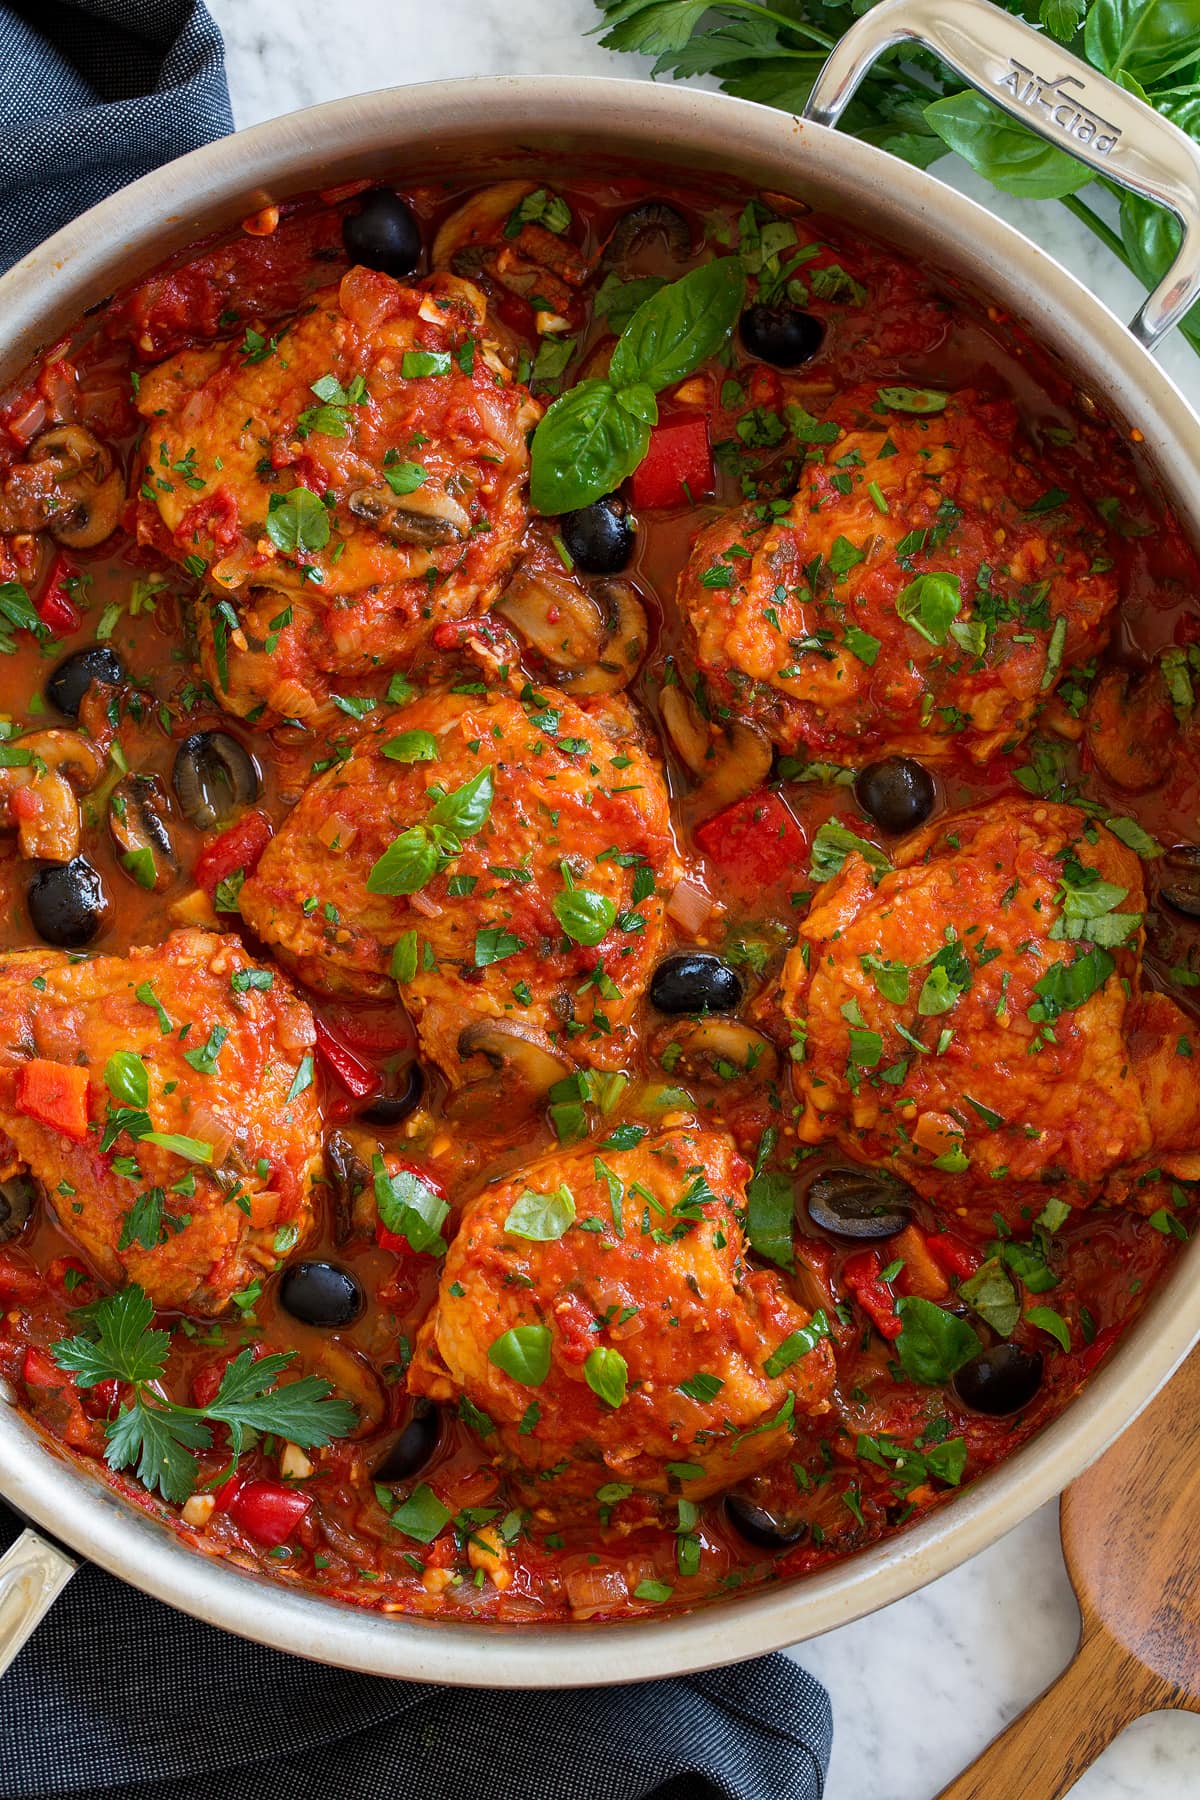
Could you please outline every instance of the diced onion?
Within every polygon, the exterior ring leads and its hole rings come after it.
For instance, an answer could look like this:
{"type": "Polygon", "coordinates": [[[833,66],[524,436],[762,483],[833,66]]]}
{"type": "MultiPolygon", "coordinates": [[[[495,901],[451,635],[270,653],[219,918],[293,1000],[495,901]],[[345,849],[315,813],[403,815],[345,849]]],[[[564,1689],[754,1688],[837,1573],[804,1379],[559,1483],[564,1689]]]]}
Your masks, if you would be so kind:
{"type": "Polygon", "coordinates": [[[408,896],[409,903],[413,909],[428,918],[437,918],[444,912],[442,906],[422,891],[418,890],[408,896]]]}
{"type": "Polygon", "coordinates": [[[564,1585],[574,1616],[581,1620],[589,1618],[595,1612],[613,1609],[623,1604],[630,1595],[625,1573],[619,1568],[591,1565],[565,1572],[563,1577],[564,1585]]]}
{"type": "Polygon", "coordinates": [[[694,936],[699,934],[711,915],[714,903],[708,894],[701,888],[685,878],[678,882],[666,905],[666,913],[682,930],[694,936]]]}

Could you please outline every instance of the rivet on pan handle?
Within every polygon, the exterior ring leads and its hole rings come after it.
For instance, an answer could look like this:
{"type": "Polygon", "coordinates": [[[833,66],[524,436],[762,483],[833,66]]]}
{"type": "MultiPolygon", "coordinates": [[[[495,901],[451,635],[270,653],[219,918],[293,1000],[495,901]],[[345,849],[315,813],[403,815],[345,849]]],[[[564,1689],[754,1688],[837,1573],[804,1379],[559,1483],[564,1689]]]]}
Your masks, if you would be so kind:
{"type": "Polygon", "coordinates": [[[0,1559],[0,1676],[7,1669],[79,1566],[66,1552],[31,1529],[26,1529],[0,1559]]]}
{"type": "Polygon", "coordinates": [[[1131,322],[1130,331],[1149,350],[1200,299],[1200,149],[1183,131],[1030,25],[983,0],[880,0],[841,38],[817,78],[802,116],[813,122],[833,127],[877,57],[891,47],[910,42],[932,50],[958,75],[1021,124],[1113,182],[1171,211],[1183,230],[1174,264],[1131,322]]]}

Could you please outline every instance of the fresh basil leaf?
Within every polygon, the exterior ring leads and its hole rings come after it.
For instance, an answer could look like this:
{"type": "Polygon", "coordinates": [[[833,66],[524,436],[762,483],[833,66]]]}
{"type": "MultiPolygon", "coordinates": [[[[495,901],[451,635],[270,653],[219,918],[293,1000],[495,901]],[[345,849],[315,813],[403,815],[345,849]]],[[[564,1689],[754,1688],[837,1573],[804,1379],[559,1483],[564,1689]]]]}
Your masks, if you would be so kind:
{"type": "Polygon", "coordinates": [[[448,373],[451,367],[452,358],[449,352],[433,352],[407,351],[402,354],[401,365],[401,376],[406,379],[418,379],[435,377],[448,373]]]}
{"type": "Polygon", "coordinates": [[[747,1233],[751,1246],[757,1253],[788,1271],[794,1266],[793,1232],[794,1222],[794,1196],[792,1180],[782,1172],[763,1170],[753,1176],[747,1187],[747,1233]]]}
{"type": "Polygon", "coordinates": [[[414,893],[425,887],[440,865],[440,855],[425,826],[418,824],[408,828],[397,836],[370,869],[365,887],[370,894],[399,896],[414,893]]]}
{"type": "Polygon", "coordinates": [[[1121,842],[1131,849],[1145,861],[1164,855],[1163,846],[1136,821],[1127,817],[1116,816],[1105,819],[1106,828],[1121,842]]]}
{"type": "Polygon", "coordinates": [[[564,1182],[552,1193],[546,1194],[527,1189],[520,1195],[510,1210],[505,1221],[505,1232],[532,1241],[556,1241],[564,1235],[576,1218],[576,1205],[570,1189],[564,1182]]]}
{"type": "Polygon", "coordinates": [[[384,466],[382,472],[385,480],[395,495],[403,496],[415,491],[427,481],[427,470],[421,465],[410,461],[384,466]]]}
{"type": "Polygon", "coordinates": [[[438,1537],[453,1515],[427,1484],[422,1483],[399,1505],[390,1514],[389,1523],[404,1535],[420,1542],[427,1543],[438,1537]]]}
{"type": "Polygon", "coordinates": [[[1058,1312],[1046,1306],[1039,1306],[1030,1309],[1024,1316],[1027,1322],[1046,1332],[1054,1338],[1065,1352],[1069,1353],[1071,1349],[1071,1339],[1070,1330],[1066,1322],[1058,1312]]]}
{"type": "Polygon", "coordinates": [[[154,1145],[187,1161],[210,1166],[214,1158],[213,1144],[184,1135],[150,1131],[142,1134],[139,1140],[154,1145]]]}
{"type": "Polygon", "coordinates": [[[952,623],[960,611],[962,603],[960,577],[944,572],[933,572],[918,576],[901,591],[894,602],[897,615],[930,643],[938,646],[946,644],[952,623]]]}
{"type": "Polygon", "coordinates": [[[823,882],[840,872],[848,854],[855,853],[862,857],[877,877],[890,870],[892,866],[885,853],[842,825],[837,818],[833,817],[821,825],[812,840],[809,876],[812,881],[823,882]]]}
{"type": "Polygon", "coordinates": [[[113,1098],[128,1106],[144,1108],[149,1104],[149,1082],[147,1068],[141,1056],[131,1052],[120,1051],[114,1053],[106,1063],[104,1073],[105,1084],[113,1098]]]}
{"type": "Polygon", "coordinates": [[[308,553],[320,550],[328,543],[331,530],[329,513],[316,494],[304,487],[297,487],[284,494],[275,493],[270,496],[266,526],[267,535],[279,550],[287,554],[308,553]]]}
{"type": "Polygon", "coordinates": [[[534,507],[544,515],[555,515],[583,507],[613,490],[640,464],[649,442],[649,426],[616,404],[615,390],[610,382],[589,377],[555,400],[539,423],[532,439],[530,494],[534,507]]]}
{"type": "Polygon", "coordinates": [[[621,333],[644,301],[666,285],[664,278],[654,275],[625,280],[610,270],[593,297],[593,312],[596,317],[604,317],[611,332],[621,333]]]}
{"type": "Polygon", "coordinates": [[[959,1293],[979,1316],[1003,1338],[1010,1337],[1020,1318],[1020,1304],[1011,1281],[1005,1273],[998,1258],[990,1256],[971,1277],[961,1283],[959,1293]]]}
{"type": "Polygon", "coordinates": [[[1028,1016],[1033,1023],[1050,1023],[1064,1011],[1080,1007],[1100,989],[1116,969],[1115,961],[1106,949],[1094,946],[1071,961],[1055,963],[1034,985],[1034,992],[1040,997],[1028,1009],[1028,1016]]]}
{"type": "Polygon", "coordinates": [[[771,1354],[763,1364],[764,1373],[771,1379],[776,1379],[803,1356],[811,1352],[819,1341],[832,1335],[827,1317],[823,1310],[818,1310],[812,1317],[807,1325],[791,1333],[771,1354]]]}
{"type": "Polygon", "coordinates": [[[610,363],[609,379],[615,388],[626,388],[645,382],[655,393],[691,375],[701,363],[723,347],[739,317],[745,296],[746,275],[739,258],[730,255],[701,266],[647,298],[633,316],[617,344],[610,363]]]}
{"type": "Polygon", "coordinates": [[[375,1154],[372,1163],[373,1183],[378,1216],[385,1229],[405,1239],[416,1254],[444,1255],[446,1244],[440,1233],[450,1208],[432,1186],[413,1171],[404,1168],[390,1175],[381,1154],[375,1154]]]}
{"type": "Polygon", "coordinates": [[[568,938],[579,945],[593,947],[599,944],[612,928],[616,917],[616,908],[612,900],[597,892],[584,888],[567,888],[557,895],[552,904],[554,915],[568,938]]]}
{"type": "Polygon", "coordinates": [[[494,1340],[487,1352],[488,1360],[521,1385],[535,1387],[542,1385],[550,1374],[552,1335],[549,1327],[537,1325],[513,1327],[494,1340]]]}
{"type": "Polygon", "coordinates": [[[877,388],[878,399],[891,410],[918,414],[935,414],[945,410],[949,397],[947,393],[937,390],[891,386],[877,388]]]}
{"type": "Polygon", "coordinates": [[[405,732],[383,744],[380,752],[385,758],[407,764],[436,760],[438,756],[437,740],[432,733],[421,729],[405,732]]]}
{"type": "Polygon", "coordinates": [[[979,1336],[969,1324],[931,1302],[912,1295],[897,1300],[896,1311],[902,1322],[902,1330],[894,1342],[903,1369],[914,1379],[928,1385],[944,1384],[983,1347],[979,1336]]]}
{"type": "Polygon", "coordinates": [[[493,771],[490,766],[483,769],[474,777],[454,791],[439,798],[428,815],[428,824],[451,830],[459,839],[475,835],[488,820],[494,795],[493,771]]]}
{"type": "Polygon", "coordinates": [[[1092,0],[1085,28],[1084,45],[1088,59],[1104,73],[1115,78],[1122,70],[1134,75],[1144,88],[1152,86],[1183,70],[1194,70],[1200,57],[1200,3],[1196,0],[1103,0],[1092,0]]]}
{"type": "Polygon", "coordinates": [[[590,1352],[584,1365],[584,1375],[588,1386],[607,1405],[615,1409],[622,1404],[626,1396],[628,1373],[626,1361],[620,1353],[608,1347],[598,1346],[590,1352]]]}
{"type": "Polygon", "coordinates": [[[924,118],[945,144],[999,189],[1010,194],[1034,198],[1058,198],[1075,193],[1092,179],[1092,171],[1065,151],[1039,137],[973,91],[967,90],[932,102],[924,108],[924,118]]]}
{"type": "Polygon", "coordinates": [[[499,927],[480,928],[476,934],[474,946],[474,962],[476,967],[483,968],[507,959],[526,947],[521,938],[499,927]]]}

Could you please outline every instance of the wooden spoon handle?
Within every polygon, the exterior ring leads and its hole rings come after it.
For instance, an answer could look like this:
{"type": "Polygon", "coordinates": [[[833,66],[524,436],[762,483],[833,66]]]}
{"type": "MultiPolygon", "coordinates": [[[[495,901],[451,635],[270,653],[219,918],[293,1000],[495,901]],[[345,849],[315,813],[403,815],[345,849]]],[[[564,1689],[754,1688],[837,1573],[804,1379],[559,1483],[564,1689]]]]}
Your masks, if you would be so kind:
{"type": "Polygon", "coordinates": [[[1176,1686],[1147,1670],[1101,1630],[1086,1633],[1071,1664],[1002,1734],[992,1741],[970,1767],[943,1789],[937,1800],[1048,1800],[1059,1800],[1128,1723],[1147,1712],[1180,1704],[1176,1686]]]}

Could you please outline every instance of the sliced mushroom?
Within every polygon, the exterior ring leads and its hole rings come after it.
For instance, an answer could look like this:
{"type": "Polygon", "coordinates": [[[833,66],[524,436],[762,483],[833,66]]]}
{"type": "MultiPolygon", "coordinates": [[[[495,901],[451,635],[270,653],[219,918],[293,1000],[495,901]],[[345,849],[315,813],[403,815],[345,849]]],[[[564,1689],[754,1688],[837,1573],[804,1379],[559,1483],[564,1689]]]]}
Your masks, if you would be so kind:
{"type": "Polygon", "coordinates": [[[464,1061],[475,1055],[483,1055],[496,1069],[516,1072],[535,1093],[544,1094],[554,1083],[571,1074],[572,1065],[553,1044],[547,1035],[533,1027],[505,1018],[476,1020],[462,1030],[457,1041],[458,1054],[464,1061]]]}
{"type": "Polygon", "coordinates": [[[596,591],[608,621],[608,633],[599,656],[591,666],[564,678],[559,684],[567,693],[587,695],[620,691],[630,682],[646,652],[648,641],[648,624],[646,612],[634,589],[626,582],[613,580],[602,583],[596,591]]]}
{"type": "Polygon", "coordinates": [[[132,773],[118,783],[110,797],[108,813],[109,828],[122,867],[138,885],[149,891],[162,892],[178,877],[179,867],[169,829],[163,818],[167,802],[157,777],[132,773]]]}
{"type": "Polygon", "coordinates": [[[43,731],[27,733],[16,740],[13,747],[29,752],[35,765],[39,764],[50,772],[65,778],[77,794],[89,792],[100,779],[102,768],[101,758],[93,744],[80,733],[63,728],[52,728],[43,731]]]}
{"type": "Polygon", "coordinates": [[[772,746],[764,729],[748,720],[732,719],[715,737],[693,701],[678,687],[665,687],[660,698],[660,714],[669,737],[689,770],[701,779],[697,795],[706,811],[717,811],[756,789],[769,777],[772,761],[772,746]]]}
{"type": "Polygon", "coordinates": [[[772,1081],[778,1074],[779,1058],[774,1046],[763,1035],[737,1020],[712,1017],[680,1023],[662,1036],[658,1053],[661,1059],[670,1045],[678,1046],[682,1053],[671,1065],[671,1072],[682,1065],[706,1062],[724,1079],[735,1075],[752,1075],[765,1081],[772,1081]]]}
{"type": "Polygon", "coordinates": [[[385,484],[357,489],[350,495],[347,503],[351,512],[369,523],[382,534],[403,543],[426,547],[462,541],[471,533],[471,517],[466,508],[442,488],[426,484],[404,495],[397,495],[385,484]]]}
{"type": "Polygon", "coordinates": [[[70,864],[80,851],[81,823],[77,795],[92,788],[100,777],[101,763],[96,750],[81,734],[61,728],[27,734],[6,746],[9,755],[23,760],[0,770],[0,807],[17,829],[20,852],[25,859],[57,864],[70,864]],[[38,801],[14,817],[12,802],[18,789],[29,789],[38,801]]]}
{"type": "Polygon", "coordinates": [[[1092,757],[1104,775],[1126,793],[1143,793],[1161,784],[1174,756],[1177,731],[1170,698],[1157,665],[1132,681],[1128,671],[1108,669],[1094,685],[1087,712],[1087,741],[1092,757]]]}
{"type": "Polygon", "coordinates": [[[54,490],[48,497],[49,512],[44,522],[57,542],[71,548],[88,548],[102,543],[116,528],[125,497],[125,485],[122,471],[114,465],[113,453],[87,430],[79,425],[59,425],[41,434],[30,446],[25,461],[31,465],[49,465],[54,477],[54,490]]]}
{"type": "Polygon", "coordinates": [[[599,582],[589,587],[553,565],[530,561],[522,564],[492,610],[507,619],[523,639],[561,674],[557,684],[572,694],[611,693],[627,686],[648,646],[648,624],[644,607],[630,583],[617,580],[599,582]]]}
{"type": "Polygon", "coordinates": [[[692,247],[692,233],[688,222],[674,206],[659,200],[649,200],[640,203],[625,213],[617,223],[609,239],[605,253],[606,262],[616,263],[627,259],[648,237],[657,236],[674,259],[682,261],[690,255],[692,247]]]}
{"type": "Polygon", "coordinates": [[[335,1244],[342,1245],[351,1234],[355,1202],[359,1194],[371,1185],[372,1176],[347,1136],[335,1131],[325,1141],[325,1161],[327,1177],[333,1204],[333,1237],[335,1244]]]}
{"type": "Polygon", "coordinates": [[[472,196],[443,222],[433,244],[432,264],[435,269],[448,267],[492,294],[502,287],[556,322],[548,325],[548,329],[562,329],[573,317],[577,293],[588,276],[588,261],[568,238],[533,222],[511,227],[515,208],[538,189],[532,181],[514,180],[493,185],[472,196]]]}
{"type": "Polygon", "coordinates": [[[18,1174],[0,1183],[0,1245],[21,1235],[32,1216],[38,1196],[38,1190],[32,1177],[26,1174],[18,1174]]]}
{"type": "Polygon", "coordinates": [[[435,270],[451,267],[456,253],[467,246],[491,241],[503,233],[504,227],[520,202],[536,191],[536,183],[526,180],[511,180],[487,187],[474,194],[444,220],[435,237],[431,253],[431,265],[435,270]]]}
{"type": "Polygon", "coordinates": [[[1174,910],[1186,917],[1200,919],[1200,847],[1193,845],[1178,845],[1168,851],[1164,859],[1164,867],[1172,872],[1171,878],[1159,888],[1159,898],[1174,910]]]}

